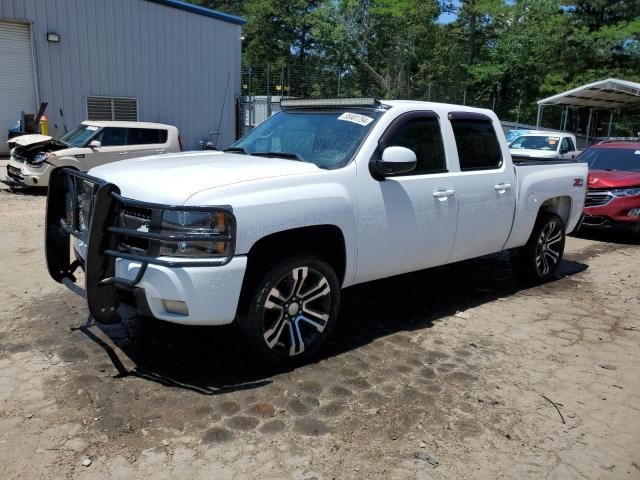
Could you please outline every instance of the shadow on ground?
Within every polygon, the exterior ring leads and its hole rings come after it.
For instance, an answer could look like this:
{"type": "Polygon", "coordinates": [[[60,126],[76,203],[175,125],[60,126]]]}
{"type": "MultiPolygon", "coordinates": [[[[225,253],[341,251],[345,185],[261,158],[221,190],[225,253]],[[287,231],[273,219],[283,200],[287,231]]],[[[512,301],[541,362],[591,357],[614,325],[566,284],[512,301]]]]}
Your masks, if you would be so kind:
{"type": "MultiPolygon", "coordinates": [[[[464,310],[511,295],[523,289],[513,279],[506,254],[499,254],[352,287],[344,291],[339,323],[321,358],[338,356],[367,344],[376,339],[401,331],[411,331],[429,328],[438,320],[464,310]]],[[[247,347],[240,332],[231,327],[186,327],[144,318],[130,317],[118,326],[99,325],[99,329],[135,364],[134,368],[126,368],[113,347],[98,334],[94,327],[80,327],[81,331],[98,344],[107,352],[120,377],[134,376],[172,387],[176,387],[210,395],[263,386],[271,382],[270,377],[281,372],[264,367],[247,347]]],[[[570,287],[570,279],[560,280],[585,270],[587,266],[580,262],[565,260],[561,265],[553,281],[541,287],[540,294],[570,287]]]]}
{"type": "Polygon", "coordinates": [[[9,180],[0,180],[0,182],[7,187],[5,190],[10,193],[21,196],[40,197],[47,195],[47,188],[28,187],[22,186],[16,183],[9,180]]]}
{"type": "Polygon", "coordinates": [[[619,244],[624,245],[640,245],[640,235],[634,235],[632,232],[625,230],[582,228],[577,232],[575,232],[571,235],[579,238],[602,242],[619,244]]]}

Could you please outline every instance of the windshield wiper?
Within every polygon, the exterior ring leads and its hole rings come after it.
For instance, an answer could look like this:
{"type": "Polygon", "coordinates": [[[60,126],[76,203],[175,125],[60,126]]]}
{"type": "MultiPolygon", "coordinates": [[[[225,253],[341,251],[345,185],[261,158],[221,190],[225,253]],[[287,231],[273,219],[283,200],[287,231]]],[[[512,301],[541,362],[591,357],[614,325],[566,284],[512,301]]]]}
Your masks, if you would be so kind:
{"type": "Polygon", "coordinates": [[[305,161],[302,157],[295,153],[285,152],[271,151],[269,152],[254,152],[250,155],[258,156],[273,157],[295,160],[300,161],[305,161]]]}
{"type": "Polygon", "coordinates": [[[247,155],[248,153],[245,148],[241,147],[230,147],[222,150],[224,151],[222,152],[236,152],[247,155]]]}

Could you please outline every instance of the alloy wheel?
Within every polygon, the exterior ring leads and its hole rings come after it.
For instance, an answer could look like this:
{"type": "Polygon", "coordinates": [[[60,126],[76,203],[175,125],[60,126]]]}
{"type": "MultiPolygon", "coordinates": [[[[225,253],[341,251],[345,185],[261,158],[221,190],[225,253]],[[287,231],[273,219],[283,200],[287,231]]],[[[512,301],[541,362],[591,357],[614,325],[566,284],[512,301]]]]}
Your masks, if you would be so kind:
{"type": "Polygon", "coordinates": [[[543,229],[539,237],[536,252],[536,265],[540,273],[545,276],[552,272],[560,261],[563,231],[555,221],[550,221],[543,229]]]}
{"type": "Polygon", "coordinates": [[[320,340],[329,321],[331,312],[331,287],[326,277],[316,269],[304,265],[293,269],[276,281],[266,297],[263,313],[263,338],[269,348],[281,354],[295,356],[300,354],[320,340]]]}

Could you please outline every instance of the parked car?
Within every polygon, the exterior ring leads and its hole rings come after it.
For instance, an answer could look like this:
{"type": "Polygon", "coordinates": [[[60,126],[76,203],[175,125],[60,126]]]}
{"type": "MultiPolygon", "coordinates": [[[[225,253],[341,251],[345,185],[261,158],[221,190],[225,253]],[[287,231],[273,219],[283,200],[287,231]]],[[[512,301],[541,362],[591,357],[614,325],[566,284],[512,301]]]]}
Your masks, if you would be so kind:
{"type": "Polygon", "coordinates": [[[507,132],[505,136],[508,143],[510,143],[519,137],[533,132],[537,132],[534,130],[533,130],[512,129],[507,132]]]}
{"type": "Polygon", "coordinates": [[[640,142],[609,142],[591,146],[578,157],[578,161],[587,162],[590,168],[587,195],[582,226],[586,228],[613,228],[630,230],[640,237],[640,142]]]}
{"type": "Polygon", "coordinates": [[[54,168],[65,166],[84,172],[96,166],[125,159],[157,154],[178,152],[182,150],[179,134],[176,127],[162,124],[137,122],[91,121],[84,121],[75,129],[56,139],[49,136],[36,134],[24,135],[10,139],[8,143],[11,149],[10,160],[7,166],[7,174],[9,178],[20,185],[34,187],[47,187],[50,174],[54,168]]]}
{"type": "Polygon", "coordinates": [[[576,147],[576,140],[575,135],[567,133],[560,133],[538,132],[519,136],[509,144],[509,147],[512,157],[524,160],[534,160],[561,159],[570,160],[575,158],[579,153],[576,147]]]}
{"type": "Polygon", "coordinates": [[[93,168],[87,175],[61,168],[53,173],[47,202],[46,253],[49,272],[54,279],[72,287],[74,269],[84,267],[86,296],[91,314],[100,322],[117,322],[120,301],[156,319],[191,325],[221,325],[237,321],[256,351],[274,363],[290,364],[305,360],[319,351],[337,321],[341,288],[360,283],[511,249],[514,269],[524,280],[540,282],[551,278],[563,255],[565,234],[573,230],[581,217],[588,172],[586,164],[549,161],[543,165],[513,164],[499,120],[492,111],[461,106],[411,101],[338,100],[283,100],[283,109],[222,153],[194,152],[122,162],[93,168]],[[70,260],[70,235],[76,260],[70,260]]]}

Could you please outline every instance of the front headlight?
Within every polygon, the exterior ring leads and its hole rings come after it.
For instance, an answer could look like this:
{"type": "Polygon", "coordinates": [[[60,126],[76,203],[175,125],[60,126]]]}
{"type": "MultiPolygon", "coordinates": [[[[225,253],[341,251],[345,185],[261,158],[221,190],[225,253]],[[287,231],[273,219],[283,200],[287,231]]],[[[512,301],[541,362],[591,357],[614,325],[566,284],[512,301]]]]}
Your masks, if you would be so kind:
{"type": "Polygon", "coordinates": [[[173,239],[154,240],[158,248],[159,256],[190,257],[228,257],[233,255],[232,237],[233,233],[233,217],[229,212],[221,210],[212,211],[198,210],[183,210],[163,210],[159,234],[173,239]]]}
{"type": "Polygon", "coordinates": [[[632,187],[634,188],[620,189],[616,189],[611,191],[612,194],[617,197],[623,197],[636,196],[640,195],[640,187],[632,187]]]}
{"type": "Polygon", "coordinates": [[[35,166],[38,166],[45,162],[45,161],[53,155],[51,152],[40,152],[31,159],[28,163],[35,166]]]}

